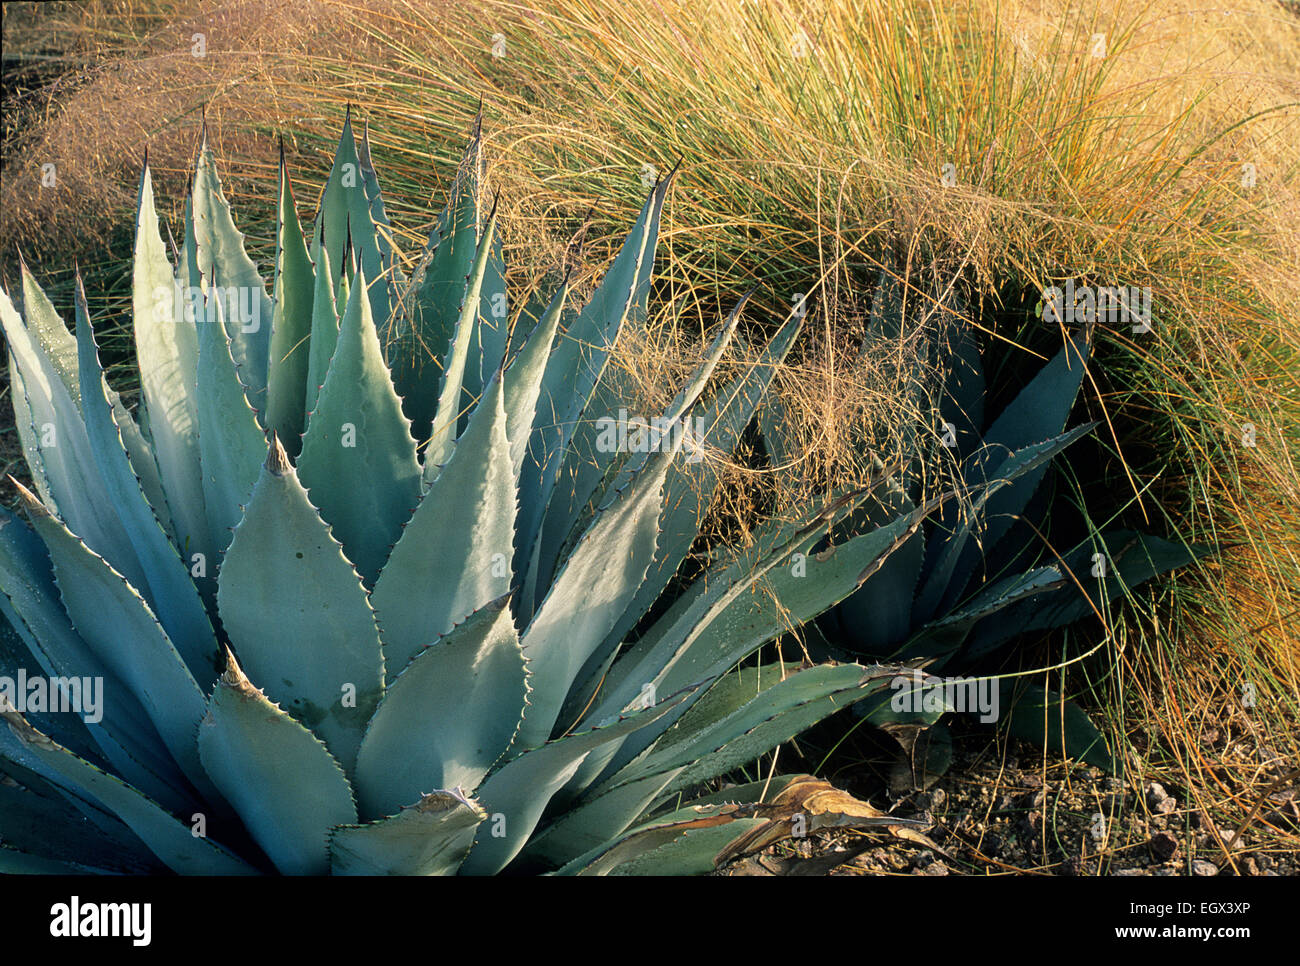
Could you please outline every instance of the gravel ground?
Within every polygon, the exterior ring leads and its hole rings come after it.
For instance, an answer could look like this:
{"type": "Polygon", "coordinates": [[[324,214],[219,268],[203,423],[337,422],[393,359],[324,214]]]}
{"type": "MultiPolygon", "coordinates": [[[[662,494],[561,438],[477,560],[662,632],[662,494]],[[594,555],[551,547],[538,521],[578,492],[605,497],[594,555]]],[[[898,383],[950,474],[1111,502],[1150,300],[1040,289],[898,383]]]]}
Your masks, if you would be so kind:
{"type": "Polygon", "coordinates": [[[1300,779],[1282,762],[1254,769],[1255,780],[1238,791],[1227,809],[1207,811],[1186,799],[1186,790],[1148,779],[1123,781],[1091,767],[1044,760],[1039,750],[1014,742],[1003,758],[995,755],[987,734],[958,739],[952,768],[925,790],[910,790],[892,798],[878,778],[838,776],[834,782],[856,796],[901,817],[923,819],[931,825],[925,833],[936,848],[875,832],[839,831],[818,833],[802,841],[790,841],[721,869],[720,875],[986,875],[995,874],[1161,876],[1192,875],[1300,875],[1300,779]]]}

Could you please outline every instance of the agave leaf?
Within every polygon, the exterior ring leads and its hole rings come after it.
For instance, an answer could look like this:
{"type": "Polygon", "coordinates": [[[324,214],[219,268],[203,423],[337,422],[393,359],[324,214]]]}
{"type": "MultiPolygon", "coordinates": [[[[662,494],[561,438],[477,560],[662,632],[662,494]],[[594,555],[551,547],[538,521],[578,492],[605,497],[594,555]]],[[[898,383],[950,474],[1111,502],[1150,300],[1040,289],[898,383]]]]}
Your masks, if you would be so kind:
{"type": "Polygon", "coordinates": [[[267,425],[283,443],[291,456],[297,456],[305,426],[305,415],[303,386],[307,382],[311,355],[310,342],[313,320],[315,279],[314,270],[305,244],[281,144],[277,252],[267,397],[267,425]]]}
{"type": "Polygon", "coordinates": [[[444,365],[437,406],[433,418],[430,439],[424,455],[424,479],[427,485],[449,458],[453,449],[461,411],[461,397],[470,349],[475,340],[475,333],[479,325],[479,299],[495,232],[496,216],[495,208],[485,228],[469,278],[460,314],[444,365]]]}
{"type": "Polygon", "coordinates": [[[308,367],[304,408],[304,412],[309,414],[315,410],[320,389],[323,384],[338,341],[339,319],[336,306],[334,286],[330,280],[331,268],[328,253],[318,245],[317,252],[312,310],[311,331],[308,347],[308,367]]]}
{"type": "MultiPolygon", "coordinates": [[[[248,402],[222,318],[223,310],[218,300],[210,300],[207,307],[209,317],[199,322],[198,412],[200,429],[199,444],[206,511],[213,545],[219,555],[225,553],[267,453],[266,439],[248,402]]],[[[213,567],[214,561],[207,561],[207,567],[213,567]]]]}
{"type": "Polygon", "coordinates": [[[283,874],[323,874],[329,869],[328,834],[333,826],[355,824],[358,817],[349,784],[337,762],[310,732],[274,704],[245,677],[232,655],[227,654],[228,668],[216,684],[198,732],[198,750],[204,766],[216,786],[237,811],[247,830],[283,874]]]}
{"type": "Polygon", "coordinates": [[[967,605],[940,620],[932,622],[917,632],[899,652],[898,658],[904,660],[915,657],[945,658],[962,646],[973,627],[984,618],[997,613],[1017,602],[1053,591],[1064,586],[1067,580],[1055,566],[1047,566],[1034,569],[997,582],[981,592],[967,605]]]}
{"type": "Polygon", "coordinates": [[[1110,773],[1115,773],[1116,764],[1107,748],[1105,740],[1087,714],[1075,702],[1035,685],[1025,685],[1018,695],[1015,681],[1003,681],[1001,701],[1009,710],[1006,720],[1009,733],[1044,750],[1084,761],[1110,773]]]}
{"type": "Polygon", "coordinates": [[[33,525],[49,551],[62,600],[73,625],[89,647],[117,677],[132,689],[169,751],[190,780],[205,788],[193,743],[194,727],[202,715],[203,697],[195,679],[149,607],[132,585],[48,512],[29,491],[17,486],[33,525]]]}
{"type": "Polygon", "coordinates": [[[640,868],[658,869],[673,874],[704,874],[716,868],[718,857],[737,839],[762,828],[769,820],[760,816],[761,804],[776,797],[795,780],[796,776],[773,776],[770,780],[729,787],[719,793],[700,798],[670,812],[659,815],[573,859],[555,874],[562,875],[638,874],[640,868]]]}
{"type": "Polygon", "coordinates": [[[373,818],[390,814],[429,788],[475,787],[506,750],[517,730],[526,695],[524,659],[504,596],[484,606],[426,648],[392,681],[365,735],[357,765],[357,780],[362,814],[373,818]]]}
{"type": "MultiPolygon", "coordinates": [[[[468,410],[478,399],[493,373],[504,364],[506,350],[508,315],[508,305],[505,281],[505,268],[500,237],[494,233],[492,239],[478,301],[479,306],[478,319],[473,327],[469,355],[463,379],[462,410],[468,410]]],[[[467,418],[462,418],[461,425],[462,431],[467,418]]]]}
{"type": "Polygon", "coordinates": [[[558,323],[569,292],[567,280],[557,290],[540,321],[514,356],[505,372],[505,405],[507,413],[506,435],[509,441],[514,482],[518,486],[536,412],[543,376],[558,329],[558,323]]]}
{"type": "Polygon", "coordinates": [[[661,798],[718,776],[755,759],[829,715],[886,686],[894,671],[873,667],[826,664],[788,673],[784,680],[767,668],[769,684],[764,686],[761,668],[745,676],[714,703],[696,702],[645,754],[609,780],[611,785],[635,780],[671,768],[686,767],[661,793],[661,798]],[[736,707],[737,691],[748,694],[748,700],[736,707]]]}
{"type": "Polygon", "coordinates": [[[1009,453],[981,477],[966,477],[969,486],[979,492],[967,517],[941,544],[942,550],[916,598],[912,620],[927,620],[942,608],[949,606],[958,599],[980,556],[979,546],[973,542],[975,520],[984,519],[988,522],[978,539],[986,545],[997,538],[992,532],[1010,521],[994,514],[1005,509],[1005,503],[994,502],[1000,491],[1016,485],[1022,477],[1041,476],[1037,471],[1048,464],[1055,456],[1095,427],[1096,423],[1089,423],[1052,438],[1009,453]]]}
{"type": "MultiPolygon", "coordinates": [[[[738,324],[743,299],[733,311],[707,355],[656,425],[669,428],[657,445],[674,445],[674,438],[690,443],[692,450],[671,466],[667,479],[661,532],[671,539],[667,547],[661,538],[653,567],[623,619],[610,636],[620,639],[606,645],[613,648],[654,601],[680,565],[697,533],[718,475],[715,464],[705,456],[710,448],[730,453],[771,377],[773,349],[783,356],[798,326],[798,318],[777,336],[764,359],[720,393],[701,415],[678,424],[702,391],[738,324]],[[697,438],[696,427],[704,428],[697,438]]],[[[622,489],[637,461],[614,471],[618,448],[608,437],[613,420],[627,415],[619,373],[607,371],[597,386],[583,420],[574,433],[557,488],[543,520],[537,587],[547,588],[562,557],[583,530],[590,515],[609,489],[622,489]]]]}
{"type": "Polygon", "coordinates": [[[454,623],[510,590],[510,566],[516,499],[506,431],[506,419],[502,378],[496,377],[451,456],[405,527],[374,587],[373,602],[383,627],[385,655],[390,667],[397,672],[439,636],[450,631],[454,623]]]}
{"type": "MultiPolygon", "coordinates": [[[[616,646],[650,608],[680,568],[700,530],[718,479],[719,465],[711,456],[712,451],[728,453],[734,449],[768,387],[777,367],[783,361],[793,343],[802,321],[794,316],[777,333],[752,369],[719,390],[698,415],[703,427],[702,439],[695,441],[702,448],[684,460],[674,460],[665,483],[664,507],[660,522],[661,531],[654,560],[632,602],[610,636],[609,646],[616,646]]],[[[717,360],[712,351],[691,382],[700,386],[717,360]]],[[[669,412],[680,410],[682,399],[669,412]]]]}
{"type": "Polygon", "coordinates": [[[985,382],[978,344],[971,327],[965,324],[964,308],[960,306],[957,311],[961,321],[954,324],[959,329],[952,338],[953,344],[948,359],[948,370],[940,410],[945,421],[952,424],[956,452],[960,457],[970,453],[979,445],[984,420],[985,382]]]}
{"type": "MultiPolygon", "coordinates": [[[[1089,349],[1084,332],[1076,332],[1047,365],[1043,367],[989,427],[983,446],[964,461],[961,478],[974,485],[1008,476],[1005,470],[1015,454],[1062,434],[1085,372],[1089,349]]],[[[981,542],[986,549],[994,547],[1024,510],[1047,472],[1046,463],[1037,463],[1020,477],[988,494],[981,542]]],[[[974,544],[965,547],[953,573],[943,606],[952,606],[982,556],[974,544]]],[[[934,562],[945,548],[934,546],[926,565],[934,562]]],[[[942,519],[943,526],[955,529],[960,523],[951,516],[942,519]]],[[[933,615],[934,611],[922,611],[917,615],[923,619],[933,615]]]]}
{"type": "Polygon", "coordinates": [[[684,766],[623,784],[578,805],[569,807],[541,832],[530,839],[520,857],[520,862],[536,862],[552,868],[562,865],[574,857],[600,847],[621,833],[655,801],[659,799],[664,788],[684,770],[684,766]]]}
{"type": "Polygon", "coordinates": [[[536,748],[551,735],[565,698],[585,664],[626,609],[654,557],[662,498],[662,487],[673,453],[654,454],[640,474],[599,512],[567,560],[523,636],[523,647],[529,662],[532,684],[529,713],[525,716],[518,741],[520,748],[536,748]]]}
{"type": "Polygon", "coordinates": [[[42,794],[25,783],[21,785],[0,784],[0,839],[5,847],[47,861],[64,863],[106,873],[148,874],[166,871],[144,844],[119,822],[117,827],[125,834],[110,837],[98,826],[91,822],[77,809],[59,796],[56,786],[45,786],[56,790],[54,794],[42,794]],[[59,828],[58,836],[48,834],[51,827],[59,828]]]}
{"type": "MultiPolygon", "coordinates": [[[[7,352],[11,400],[13,404],[15,425],[23,455],[36,490],[44,504],[50,506],[57,506],[43,462],[34,416],[15,353],[9,348],[7,352]]],[[[0,291],[0,298],[4,299],[7,307],[7,297],[0,291]]]]}
{"type": "Polygon", "coordinates": [[[194,320],[184,306],[188,305],[186,287],[175,279],[159,232],[150,171],[147,162],[142,173],[138,200],[133,285],[133,329],[144,407],[148,415],[153,449],[172,522],[172,534],[182,554],[202,553],[207,560],[212,556],[200,467],[197,390],[198,338],[194,320]]]}
{"type": "MultiPolygon", "coordinates": [[[[481,181],[481,121],[476,121],[475,129],[461,161],[448,204],[429,239],[425,253],[403,301],[405,317],[386,346],[393,371],[396,385],[417,440],[428,439],[440,395],[436,370],[450,350],[458,319],[467,304],[468,283],[479,246],[479,220],[481,181]]],[[[459,385],[451,407],[459,412],[459,385]]]]}
{"type": "Polygon", "coordinates": [[[450,875],[455,873],[471,849],[477,827],[487,816],[473,799],[455,790],[430,793],[392,817],[365,826],[346,826],[336,829],[330,837],[331,873],[337,875],[450,875]]]}
{"type": "Polygon", "coordinates": [[[39,537],[10,512],[0,510],[0,602],[5,605],[6,616],[44,672],[51,677],[103,679],[102,716],[98,722],[84,722],[104,758],[120,776],[169,808],[180,808],[191,800],[181,791],[184,781],[136,698],[76,633],[62,605],[47,552],[39,537]]]}
{"type": "Polygon", "coordinates": [[[270,452],[220,571],[218,601],[223,625],[249,673],[266,684],[266,693],[320,737],[350,775],[364,730],[379,700],[384,680],[384,662],[375,617],[357,574],[308,498],[277,438],[273,437],[270,452]]]}
{"type": "Polygon", "coordinates": [[[373,216],[373,204],[378,203],[379,213],[383,217],[383,208],[373,167],[369,163],[369,153],[367,147],[364,164],[351,126],[349,109],[331,170],[322,197],[316,228],[323,236],[329,265],[342,275],[345,249],[350,247],[365,277],[372,282],[367,291],[372,315],[378,325],[386,325],[391,314],[386,273],[391,264],[391,250],[387,240],[382,244],[390,253],[385,257],[373,216]]]}
{"type": "MultiPolygon", "coordinates": [[[[768,545],[762,545],[710,579],[707,592],[676,613],[671,610],[618,663],[627,669],[618,680],[609,681],[592,718],[633,701],[645,683],[652,683],[659,693],[674,691],[686,684],[716,678],[767,641],[823,612],[851,592],[916,531],[937,503],[931,503],[879,529],[817,554],[810,554],[821,529],[852,508],[855,497],[834,503],[797,530],[779,529],[768,545]]],[[[640,734],[626,742],[601,776],[583,776],[599,783],[641,753],[657,735],[640,734]]]]}
{"type": "Polygon", "coordinates": [[[48,780],[96,802],[123,822],[173,871],[183,874],[227,875],[254,873],[253,868],[206,837],[192,834],[191,827],[179,821],[136,789],[79,758],[32,727],[17,712],[4,710],[0,714],[7,726],[0,732],[0,759],[12,760],[35,771],[48,780]]]}
{"type": "Polygon", "coordinates": [[[145,592],[160,622],[201,688],[209,686],[215,678],[216,642],[214,631],[196,587],[145,496],[135,470],[127,454],[113,412],[90,322],[80,276],[76,280],[77,335],[83,419],[101,476],[122,520],[144,573],[146,584],[139,589],[145,592]]]}
{"type": "Polygon", "coordinates": [[[32,854],[0,844],[0,874],[11,875],[103,875],[120,874],[122,870],[115,868],[101,868],[70,861],[63,861],[32,854]]]}
{"type": "Polygon", "coordinates": [[[72,529],[97,553],[109,560],[130,579],[144,584],[143,574],[117,513],[99,475],[82,418],[76,342],[25,267],[23,273],[25,325],[6,295],[0,291],[0,317],[12,356],[16,361],[31,421],[31,435],[38,448],[27,455],[40,454],[39,466],[33,465],[33,476],[43,481],[54,500],[52,506],[72,529]]]}
{"type": "MultiPolygon", "coordinates": [[[[856,648],[867,654],[889,654],[911,631],[911,611],[925,552],[924,534],[918,531],[884,562],[883,566],[855,592],[842,602],[836,612],[840,625],[848,632],[856,648]]],[[[889,520],[913,512],[914,506],[896,480],[890,479],[880,497],[868,501],[845,525],[850,531],[884,526],[889,520]]]]}
{"type": "Polygon", "coordinates": [[[311,497],[367,585],[372,585],[419,499],[419,469],[409,423],[404,416],[382,357],[368,299],[361,297],[366,287],[363,271],[351,295],[340,328],[338,343],[315,409],[310,418],[297,470],[311,497]]]}
{"type": "MultiPolygon", "coordinates": [[[[536,580],[536,571],[521,565],[534,557],[544,514],[552,498],[571,437],[578,428],[622,326],[629,316],[642,324],[647,315],[649,277],[653,263],[661,211],[671,178],[652,189],[635,225],[589,302],[583,307],[562,334],[548,360],[537,405],[537,413],[529,443],[530,459],[525,461],[520,486],[523,497],[518,529],[516,570],[536,580]]],[[[532,613],[546,586],[526,585],[521,612],[532,613]]]]}
{"type": "Polygon", "coordinates": [[[381,256],[385,277],[393,268],[393,234],[391,224],[387,216],[376,171],[372,162],[368,136],[368,122],[363,128],[363,138],[355,144],[361,169],[364,190],[369,206],[370,219],[376,230],[376,244],[381,256]]]}
{"type": "Polygon", "coordinates": [[[652,725],[684,700],[688,691],[665,699],[652,708],[621,717],[591,729],[554,740],[516,756],[497,769],[476,792],[476,797],[491,818],[492,835],[484,835],[481,828],[473,849],[461,869],[464,874],[485,875],[498,873],[516,856],[526,843],[551,798],[572,776],[586,755],[603,744],[652,725]]]}
{"type": "Polygon", "coordinates": [[[1066,581],[1060,588],[1011,605],[1002,613],[980,621],[973,630],[961,657],[966,663],[988,654],[1004,641],[1015,635],[1060,627],[1103,611],[1104,605],[1154,576],[1189,564],[1208,553],[1205,548],[1189,547],[1131,531],[1121,530],[1106,533],[1066,554],[1061,569],[1066,581]],[[1107,562],[1104,577],[1093,576],[1094,556],[1099,551],[1107,562]]]}
{"type": "Polygon", "coordinates": [[[192,196],[196,262],[209,284],[208,298],[215,301],[215,289],[220,286],[227,295],[224,323],[231,351],[246,390],[249,405],[258,415],[259,424],[265,428],[267,375],[271,334],[272,306],[257,268],[244,249],[244,236],[235,227],[229,205],[224,196],[212,153],[208,145],[205,129],[194,176],[192,196]],[[229,312],[229,302],[237,300],[241,308],[240,314],[229,312]]]}

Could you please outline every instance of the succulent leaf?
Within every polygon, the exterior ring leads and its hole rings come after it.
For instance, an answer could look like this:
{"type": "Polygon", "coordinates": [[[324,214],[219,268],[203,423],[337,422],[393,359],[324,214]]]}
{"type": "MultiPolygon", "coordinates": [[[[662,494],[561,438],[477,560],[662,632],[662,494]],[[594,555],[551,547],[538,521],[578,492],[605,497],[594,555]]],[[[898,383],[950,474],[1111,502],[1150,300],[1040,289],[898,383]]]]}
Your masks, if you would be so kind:
{"type": "Polygon", "coordinates": [[[300,479],[368,587],[372,585],[419,500],[419,468],[410,429],[384,363],[368,300],[363,297],[366,287],[364,270],[353,287],[340,328],[338,342],[315,409],[310,418],[297,466],[300,479]]]}
{"type": "Polygon", "coordinates": [[[220,570],[218,600],[222,622],[240,659],[253,677],[264,684],[265,693],[317,735],[351,775],[363,732],[383,692],[384,664],[376,619],[358,575],[310,501],[278,439],[273,436],[270,452],[220,570]]]}
{"type": "Polygon", "coordinates": [[[506,432],[503,380],[495,376],[463,436],[403,530],[376,584],[372,600],[383,626],[385,655],[392,672],[397,673],[436,638],[451,631],[453,624],[509,591],[516,494],[506,432]]]}
{"type": "Polygon", "coordinates": [[[475,788],[509,746],[517,730],[526,694],[524,659],[504,596],[487,604],[423,649],[391,683],[365,735],[356,767],[362,815],[371,819],[391,815],[430,788],[475,788]]]}
{"type": "Polygon", "coordinates": [[[477,826],[488,816],[475,801],[454,790],[432,792],[413,805],[388,818],[363,826],[344,826],[335,830],[330,836],[331,870],[334,875],[451,875],[457,871],[472,847],[477,826]]]}
{"type": "Polygon", "coordinates": [[[198,731],[198,752],[212,781],[239,814],[250,834],[279,870],[287,874],[324,874],[329,868],[328,833],[335,826],[357,823],[357,815],[351,788],[341,768],[319,740],[266,697],[243,673],[229,653],[227,669],[215,686],[198,731]]]}

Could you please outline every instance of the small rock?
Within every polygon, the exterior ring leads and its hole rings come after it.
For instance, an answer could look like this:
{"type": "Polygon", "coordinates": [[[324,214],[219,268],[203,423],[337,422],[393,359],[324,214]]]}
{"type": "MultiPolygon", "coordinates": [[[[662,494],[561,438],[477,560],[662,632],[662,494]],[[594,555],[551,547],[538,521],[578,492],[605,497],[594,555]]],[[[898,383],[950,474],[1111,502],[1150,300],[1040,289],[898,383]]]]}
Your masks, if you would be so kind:
{"type": "Polygon", "coordinates": [[[1247,856],[1241,864],[1243,874],[1254,876],[1261,874],[1258,864],[1253,856],[1247,856]]]}
{"type": "Polygon", "coordinates": [[[1168,831],[1160,831],[1151,837],[1148,844],[1153,854],[1162,861],[1168,860],[1175,855],[1179,847],[1178,839],[1168,831]]]}
{"type": "Polygon", "coordinates": [[[943,805],[946,800],[946,792],[941,788],[934,788],[931,793],[932,808],[938,809],[943,805]]]}
{"type": "Polygon", "coordinates": [[[1168,815],[1177,810],[1178,802],[1174,797],[1170,796],[1155,802],[1154,808],[1157,813],[1168,815]]]}
{"type": "Polygon", "coordinates": [[[1212,862],[1202,859],[1197,859],[1192,862],[1192,874],[1199,876],[1217,876],[1219,872],[1218,867],[1212,862]]]}
{"type": "Polygon", "coordinates": [[[1146,870],[1138,868],[1127,868],[1115,871],[1112,875],[1119,876],[1139,876],[1147,874],[1146,870]]]}
{"type": "Polygon", "coordinates": [[[1153,808],[1157,808],[1159,803],[1169,798],[1169,794],[1159,782],[1151,782],[1148,787],[1146,793],[1146,800],[1149,806],[1153,808]]]}
{"type": "Polygon", "coordinates": [[[941,861],[936,861],[925,867],[924,874],[928,876],[945,876],[949,875],[949,871],[946,865],[941,861]]]}

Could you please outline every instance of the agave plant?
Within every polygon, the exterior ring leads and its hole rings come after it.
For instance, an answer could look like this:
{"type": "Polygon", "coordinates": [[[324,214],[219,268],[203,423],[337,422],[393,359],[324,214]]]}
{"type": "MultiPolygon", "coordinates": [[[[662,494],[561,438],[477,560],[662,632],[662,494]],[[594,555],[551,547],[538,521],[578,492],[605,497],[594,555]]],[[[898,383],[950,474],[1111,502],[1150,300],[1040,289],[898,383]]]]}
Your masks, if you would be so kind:
{"type": "MultiPolygon", "coordinates": [[[[901,545],[863,585],[817,622],[832,642],[856,657],[886,658],[924,667],[931,674],[963,675],[980,668],[1020,635],[1057,628],[1101,612],[1103,606],[1154,575],[1192,562],[1202,551],[1130,531],[1101,532],[1058,556],[1043,546],[1038,530],[1024,522],[1052,461],[1096,426],[1094,422],[1065,430],[1086,371],[1093,333],[1081,327],[1068,333],[1062,347],[986,427],[985,380],[979,348],[959,300],[936,293],[933,310],[906,324],[899,276],[888,270],[881,274],[873,299],[862,351],[903,341],[915,346],[910,381],[912,411],[936,410],[933,434],[915,433],[904,444],[917,466],[906,466],[860,505],[840,529],[849,533],[912,512],[922,476],[919,462],[946,450],[962,499],[951,500],[901,545]]],[[[1097,764],[1109,765],[1100,736],[1080,710],[1070,705],[1065,747],[1097,764]]],[[[861,702],[855,710],[877,723],[933,724],[942,712],[898,712],[890,695],[861,702]]],[[[767,446],[778,463],[792,446],[788,421],[775,400],[762,414],[767,446]]],[[[1012,730],[1041,738],[1043,709],[1050,697],[1031,687],[1023,713],[1012,717],[1012,730]]],[[[1003,706],[1011,705],[1011,681],[1006,681],[1003,706]]]]}
{"type": "Polygon", "coordinates": [[[0,293],[15,414],[35,492],[18,487],[31,526],[6,511],[0,519],[0,606],[17,634],[0,639],[0,675],[102,684],[102,708],[75,716],[9,687],[0,730],[0,867],[7,870],[337,873],[678,872],[711,869],[716,859],[800,828],[886,820],[806,776],[781,776],[682,804],[683,794],[754,759],[823,717],[883,687],[891,669],[856,664],[736,666],[772,638],[840,601],[916,531],[930,506],[909,509],[884,525],[815,555],[809,551],[868,494],[842,493],[798,519],[769,519],[745,548],[716,547],[700,578],[661,601],[692,548],[724,455],[735,445],[799,328],[792,316],[753,365],[714,390],[710,382],[740,319],[738,305],[655,427],[666,433],[688,416],[699,429],[688,446],[602,445],[600,422],[630,403],[607,360],[620,330],[644,323],[666,180],[655,186],[619,254],[585,306],[568,307],[569,282],[509,318],[495,211],[484,204],[477,130],[436,228],[409,278],[402,272],[366,140],[347,121],[308,244],[281,158],[278,244],[271,297],[236,229],[204,136],[173,264],[160,234],[146,157],[137,204],[133,332],[143,391],[134,414],[107,385],[80,280],[72,334],[24,264],[20,308],[0,293]]]}

